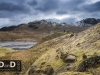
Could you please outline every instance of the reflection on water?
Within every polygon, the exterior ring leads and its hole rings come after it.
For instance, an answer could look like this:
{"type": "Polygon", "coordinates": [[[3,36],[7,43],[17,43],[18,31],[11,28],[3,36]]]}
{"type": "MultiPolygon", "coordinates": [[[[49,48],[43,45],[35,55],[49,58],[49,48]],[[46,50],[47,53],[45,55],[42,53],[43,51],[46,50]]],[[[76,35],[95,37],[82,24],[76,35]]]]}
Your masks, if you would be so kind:
{"type": "Polygon", "coordinates": [[[13,41],[9,42],[9,41],[5,42],[0,42],[0,47],[13,48],[11,49],[18,50],[25,50],[30,48],[36,44],[38,42],[24,42],[16,41],[18,42],[13,41]]]}

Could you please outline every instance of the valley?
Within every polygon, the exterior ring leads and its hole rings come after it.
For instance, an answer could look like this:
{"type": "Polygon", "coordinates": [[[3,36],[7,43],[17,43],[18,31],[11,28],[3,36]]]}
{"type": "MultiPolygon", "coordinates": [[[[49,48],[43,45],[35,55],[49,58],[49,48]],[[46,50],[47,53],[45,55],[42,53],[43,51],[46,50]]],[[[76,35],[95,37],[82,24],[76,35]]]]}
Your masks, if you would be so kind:
{"type": "MultiPolygon", "coordinates": [[[[35,41],[38,43],[34,45],[34,46],[27,50],[16,50],[0,47],[0,60],[21,60],[22,62],[22,71],[18,74],[21,75],[58,75],[67,75],[65,74],[72,75],[99,75],[100,63],[90,67],[86,68],[87,69],[81,72],[76,70],[81,62],[86,60],[88,58],[94,57],[100,55],[100,23],[98,23],[98,24],[77,32],[69,31],[64,32],[61,26],[61,29],[57,28],[50,29],[50,32],[41,28],[37,30],[32,30],[29,28],[25,27],[22,31],[20,26],[17,30],[15,29],[12,31],[1,31],[0,34],[1,35],[0,37],[1,41],[7,41],[11,40],[18,41],[35,41]],[[82,57],[85,55],[87,57],[82,57]],[[35,67],[34,69],[32,68],[35,67]],[[27,29],[29,30],[26,30],[27,29]],[[9,37],[6,37],[7,36],[9,37]]],[[[17,72],[0,72],[0,75],[13,75],[17,72]]],[[[25,26],[27,26],[26,24],[25,26]]]]}

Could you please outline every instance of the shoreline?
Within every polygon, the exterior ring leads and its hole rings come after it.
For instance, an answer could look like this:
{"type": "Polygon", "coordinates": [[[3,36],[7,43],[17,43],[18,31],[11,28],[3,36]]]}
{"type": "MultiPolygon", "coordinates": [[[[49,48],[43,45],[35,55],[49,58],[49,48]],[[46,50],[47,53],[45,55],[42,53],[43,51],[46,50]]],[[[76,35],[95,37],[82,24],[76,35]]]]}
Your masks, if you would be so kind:
{"type": "Polygon", "coordinates": [[[40,41],[32,40],[24,40],[18,39],[16,40],[0,40],[0,42],[12,42],[10,41],[15,42],[19,42],[17,41],[22,42],[38,42],[40,41]]]}

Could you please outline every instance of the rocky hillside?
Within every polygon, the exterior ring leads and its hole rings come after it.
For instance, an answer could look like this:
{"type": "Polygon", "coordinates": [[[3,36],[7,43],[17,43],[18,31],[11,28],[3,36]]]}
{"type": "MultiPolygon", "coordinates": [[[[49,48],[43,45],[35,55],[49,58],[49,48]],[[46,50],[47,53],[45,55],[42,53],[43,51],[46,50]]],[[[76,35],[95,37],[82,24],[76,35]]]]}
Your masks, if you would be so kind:
{"type": "Polygon", "coordinates": [[[16,26],[14,25],[15,26],[4,27],[0,28],[0,41],[11,41],[15,40],[13,41],[18,40],[33,41],[39,41],[43,38],[47,36],[56,32],[62,32],[73,33],[77,33],[82,31],[88,28],[89,27],[76,26],[72,24],[63,23],[49,22],[45,21],[47,20],[43,20],[39,21],[36,21],[30,22],[27,24],[21,24],[16,26]]]}
{"type": "MultiPolygon", "coordinates": [[[[59,37],[49,40],[46,40],[39,44],[37,46],[36,50],[40,50],[41,52],[45,50],[45,54],[44,52],[41,57],[38,57],[38,58],[31,66],[28,70],[25,75],[39,75],[37,74],[43,75],[41,74],[50,75],[67,75],[65,74],[72,75],[99,75],[100,73],[100,69],[99,65],[100,67],[100,62],[92,64],[92,61],[89,60],[92,59],[93,56],[93,60],[97,60],[97,59],[100,54],[100,23],[98,23],[98,24],[82,32],[78,33],[72,33],[68,34],[68,33],[59,37]],[[78,71],[79,65],[81,62],[85,61],[88,63],[84,63],[88,65],[88,67],[84,67],[81,73],[79,69],[78,71]],[[90,65],[92,66],[89,66],[90,65]],[[78,72],[75,72],[76,71],[78,72]]],[[[33,49],[32,47],[31,52],[33,49]]],[[[85,65],[83,64],[82,64],[83,66],[85,65]]],[[[99,59],[98,60],[99,62],[99,59]]]]}
{"type": "Polygon", "coordinates": [[[31,22],[27,24],[22,24],[15,26],[4,27],[0,29],[0,41],[10,41],[8,40],[12,41],[15,40],[13,41],[18,40],[33,41],[40,41],[42,38],[55,32],[63,32],[63,28],[59,26],[55,27],[54,28],[53,24],[49,23],[51,24],[48,24],[43,21],[43,24],[42,21],[35,21],[37,22],[33,21],[35,22],[31,22]]]}
{"type": "Polygon", "coordinates": [[[89,27],[94,25],[100,22],[100,19],[92,18],[87,18],[85,19],[84,19],[80,21],[77,22],[80,26],[85,27],[89,27]]]}

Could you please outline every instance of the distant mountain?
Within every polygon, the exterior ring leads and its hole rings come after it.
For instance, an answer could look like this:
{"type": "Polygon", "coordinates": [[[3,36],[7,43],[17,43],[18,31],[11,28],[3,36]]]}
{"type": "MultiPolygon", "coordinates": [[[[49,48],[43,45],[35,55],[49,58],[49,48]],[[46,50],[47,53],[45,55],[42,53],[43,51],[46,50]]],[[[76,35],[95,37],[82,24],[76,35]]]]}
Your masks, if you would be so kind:
{"type": "Polygon", "coordinates": [[[44,31],[49,33],[53,31],[56,32],[62,31],[67,32],[65,31],[70,32],[79,32],[84,30],[84,28],[79,28],[79,26],[76,26],[72,23],[61,23],[53,22],[49,22],[45,20],[39,20],[41,21],[36,21],[30,22],[27,24],[20,24],[16,26],[12,26],[4,27],[0,28],[0,31],[19,31],[24,32],[22,31],[27,31],[27,32],[31,30],[32,31],[37,31],[35,30],[40,31],[44,32],[44,31]]]}
{"type": "Polygon", "coordinates": [[[80,21],[77,22],[77,24],[84,27],[88,27],[96,24],[100,22],[100,19],[92,18],[87,18],[85,19],[84,19],[80,21]]]}
{"type": "Polygon", "coordinates": [[[22,23],[24,24],[20,24],[16,26],[13,25],[13,26],[4,27],[0,28],[0,35],[3,37],[0,37],[0,41],[4,41],[15,40],[29,40],[33,39],[34,41],[41,40],[42,38],[54,33],[58,32],[62,32],[66,33],[64,32],[71,33],[78,33],[84,30],[97,23],[100,22],[100,19],[88,18],[83,20],[82,20],[76,23],[79,25],[75,25],[72,23],[68,24],[70,23],[61,23],[53,22],[49,22],[45,20],[36,21],[30,22],[26,24],[22,23]]]}
{"type": "Polygon", "coordinates": [[[4,27],[0,28],[0,41],[5,41],[20,40],[27,40],[25,41],[29,40],[28,41],[30,40],[35,41],[39,41],[43,38],[51,34],[58,32],[65,32],[63,33],[68,32],[80,32],[76,29],[79,29],[76,27],[68,26],[64,26],[55,22],[48,22],[45,20],[39,20],[41,21],[36,21],[30,22],[27,24],[22,23],[24,24],[20,24],[16,26],[12,26],[4,27]]]}
{"type": "Polygon", "coordinates": [[[73,26],[75,30],[74,33],[76,30],[76,33],[78,28],[79,30],[79,27],[82,27],[80,31],[86,29],[88,27],[89,27],[96,24],[100,22],[100,19],[91,18],[87,18],[85,19],[84,19],[80,21],[79,20],[76,24],[78,25],[76,26],[72,23],[68,23],[62,22],[64,23],[50,22],[46,21],[48,20],[43,20],[30,22],[27,24],[20,24],[16,26],[14,26],[4,27],[0,28],[0,31],[7,31],[20,30],[21,28],[21,32],[23,30],[31,30],[29,29],[33,30],[37,29],[38,30],[42,30],[40,29],[45,30],[49,30],[54,28],[54,24],[55,25],[55,29],[58,29],[56,28],[63,30],[64,29],[68,31],[72,31],[73,33],[73,26]],[[85,26],[86,28],[84,28],[85,26]]]}

